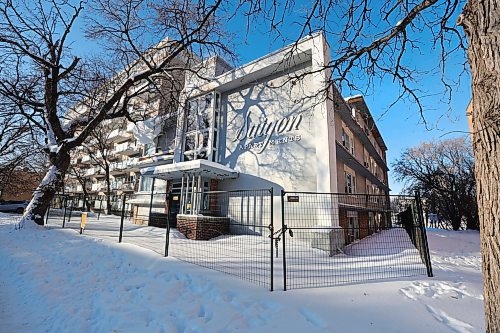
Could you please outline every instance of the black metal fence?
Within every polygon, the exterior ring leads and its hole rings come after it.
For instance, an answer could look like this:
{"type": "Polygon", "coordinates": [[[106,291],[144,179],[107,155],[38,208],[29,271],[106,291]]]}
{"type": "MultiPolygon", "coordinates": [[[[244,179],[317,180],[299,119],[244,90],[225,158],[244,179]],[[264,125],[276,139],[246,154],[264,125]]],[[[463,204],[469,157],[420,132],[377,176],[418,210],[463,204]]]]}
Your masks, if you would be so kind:
{"type": "Polygon", "coordinates": [[[150,209],[153,216],[155,211],[163,211],[165,207],[165,199],[168,193],[155,193],[154,195],[130,194],[111,195],[109,199],[105,196],[85,196],[81,194],[69,193],[65,194],[59,194],[54,197],[47,213],[45,223],[50,228],[58,227],[73,229],[84,234],[113,241],[131,243],[151,250],[163,255],[165,253],[166,235],[165,230],[150,225],[150,209]],[[161,204],[151,203],[151,197],[155,200],[160,197],[162,198],[161,204]],[[85,225],[82,225],[82,215],[85,215],[85,225]]]}
{"type": "Polygon", "coordinates": [[[154,251],[160,254],[240,277],[245,280],[273,289],[273,220],[272,189],[255,190],[217,191],[190,194],[190,199],[199,203],[197,214],[179,214],[180,196],[172,193],[126,194],[111,197],[108,204],[105,197],[85,198],[80,194],[68,194],[55,196],[46,217],[46,224],[50,227],[70,228],[87,235],[115,241],[134,244],[154,251]],[[82,215],[85,215],[85,225],[82,227],[82,215]],[[107,210],[108,206],[115,208],[107,210]]]}
{"type": "Polygon", "coordinates": [[[195,199],[199,204],[199,215],[177,215],[176,228],[170,228],[170,243],[168,247],[168,255],[178,259],[236,276],[245,280],[273,289],[273,245],[272,241],[273,227],[273,206],[272,202],[273,194],[272,189],[254,190],[218,191],[199,193],[195,193],[195,199]]]}
{"type": "Polygon", "coordinates": [[[284,275],[284,290],[296,288],[329,286],[373,280],[422,275],[432,276],[432,272],[425,230],[418,196],[400,196],[295,192],[282,192],[282,229],[280,235],[282,239],[284,275]]]}
{"type": "Polygon", "coordinates": [[[69,194],[55,196],[46,217],[46,223],[49,227],[70,228],[87,235],[119,242],[131,243],[154,251],[160,254],[233,275],[273,290],[275,273],[274,260],[282,261],[283,289],[329,286],[373,280],[421,275],[433,276],[419,196],[398,196],[296,192],[281,192],[281,229],[275,232],[273,225],[273,189],[258,190],[216,191],[189,194],[189,200],[184,201],[185,207],[181,210],[181,193],[124,194],[107,198],[101,196],[85,198],[81,195],[69,194]]]}

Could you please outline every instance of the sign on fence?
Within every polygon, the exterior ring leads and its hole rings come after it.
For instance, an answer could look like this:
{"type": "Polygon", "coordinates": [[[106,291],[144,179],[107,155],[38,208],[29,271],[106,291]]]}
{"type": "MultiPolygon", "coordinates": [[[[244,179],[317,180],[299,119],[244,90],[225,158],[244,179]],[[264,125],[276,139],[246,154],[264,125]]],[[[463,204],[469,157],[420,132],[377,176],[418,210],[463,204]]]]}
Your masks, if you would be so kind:
{"type": "Polygon", "coordinates": [[[83,234],[83,231],[85,228],[87,217],[87,212],[82,212],[81,219],[80,230],[80,234],[83,234]]]}

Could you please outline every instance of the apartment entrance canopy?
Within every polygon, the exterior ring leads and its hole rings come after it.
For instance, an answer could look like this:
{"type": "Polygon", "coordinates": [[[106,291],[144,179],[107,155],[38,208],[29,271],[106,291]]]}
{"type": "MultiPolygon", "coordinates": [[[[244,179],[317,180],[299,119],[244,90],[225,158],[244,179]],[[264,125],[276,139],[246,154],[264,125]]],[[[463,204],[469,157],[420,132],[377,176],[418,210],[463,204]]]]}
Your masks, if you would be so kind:
{"type": "Polygon", "coordinates": [[[140,170],[143,177],[147,177],[158,178],[167,180],[184,178],[182,176],[199,176],[214,179],[223,179],[238,178],[238,172],[226,166],[210,161],[199,159],[201,160],[197,160],[175,163],[144,168],[140,170]]]}

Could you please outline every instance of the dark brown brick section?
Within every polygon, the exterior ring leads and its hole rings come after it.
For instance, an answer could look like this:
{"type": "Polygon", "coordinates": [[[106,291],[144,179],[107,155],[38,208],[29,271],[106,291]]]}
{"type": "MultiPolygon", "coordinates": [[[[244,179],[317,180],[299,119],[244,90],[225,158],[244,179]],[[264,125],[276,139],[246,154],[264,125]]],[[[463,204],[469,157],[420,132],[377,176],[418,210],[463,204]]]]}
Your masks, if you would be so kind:
{"type": "Polygon", "coordinates": [[[206,240],[226,234],[229,234],[229,218],[221,217],[215,217],[196,215],[177,215],[177,230],[183,234],[189,239],[196,240],[206,240]]]}
{"type": "MultiPolygon", "coordinates": [[[[218,207],[217,195],[215,193],[214,195],[210,195],[209,200],[209,209],[212,214],[217,215],[220,213],[218,207]]],[[[216,179],[211,179],[210,182],[209,187],[209,191],[217,191],[218,187],[218,180],[216,179]]]]}
{"type": "Polygon", "coordinates": [[[359,225],[360,231],[360,239],[364,238],[371,234],[371,231],[369,231],[369,219],[368,212],[358,212],[359,225]]]}
{"type": "Polygon", "coordinates": [[[343,209],[340,209],[339,212],[339,224],[343,229],[344,227],[344,232],[345,244],[348,244],[349,242],[348,220],[347,215],[347,211],[343,209]]]}

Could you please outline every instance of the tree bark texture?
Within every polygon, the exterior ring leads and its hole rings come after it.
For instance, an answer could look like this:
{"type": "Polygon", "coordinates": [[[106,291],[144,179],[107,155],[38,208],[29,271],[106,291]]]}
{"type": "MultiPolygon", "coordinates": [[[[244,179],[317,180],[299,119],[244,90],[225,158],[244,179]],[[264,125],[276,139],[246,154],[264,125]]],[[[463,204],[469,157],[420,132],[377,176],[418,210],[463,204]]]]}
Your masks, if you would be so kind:
{"type": "Polygon", "coordinates": [[[104,170],[105,171],[106,185],[106,209],[105,211],[107,215],[112,213],[111,204],[111,189],[110,170],[109,165],[106,161],[105,163],[104,170]]]}
{"type": "Polygon", "coordinates": [[[465,7],[458,23],[463,26],[469,43],[468,50],[468,56],[472,77],[473,110],[472,111],[473,143],[475,158],[475,174],[477,182],[477,196],[480,226],[481,251],[483,263],[485,316],[487,332],[500,332],[500,0],[469,0],[465,7]]]}
{"type": "Polygon", "coordinates": [[[31,220],[40,225],[44,225],[44,217],[52,199],[62,185],[65,176],[70,165],[70,156],[68,152],[64,151],[60,151],[50,159],[51,164],[45,176],[34,192],[31,200],[25,211],[23,218],[25,220],[31,220]]]}

